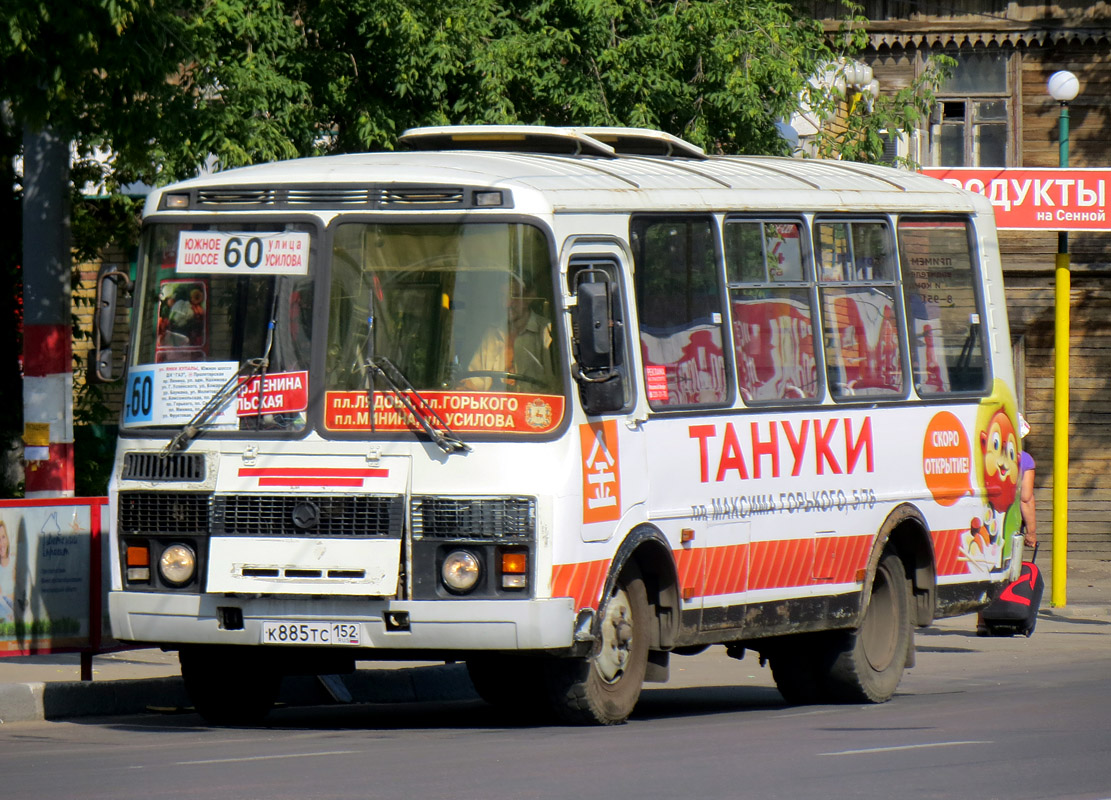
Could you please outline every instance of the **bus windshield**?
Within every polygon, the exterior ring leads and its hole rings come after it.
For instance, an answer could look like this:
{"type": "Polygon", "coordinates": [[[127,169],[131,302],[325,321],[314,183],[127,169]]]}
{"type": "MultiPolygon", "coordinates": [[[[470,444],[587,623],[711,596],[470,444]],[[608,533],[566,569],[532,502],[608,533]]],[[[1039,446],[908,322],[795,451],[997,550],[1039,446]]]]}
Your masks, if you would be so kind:
{"type": "Polygon", "coordinates": [[[124,428],[180,426],[188,422],[212,397],[227,397],[204,421],[203,427],[220,430],[299,431],[306,425],[311,344],[314,265],[309,255],[312,238],[310,225],[235,224],[154,224],[145,231],[129,371],[123,420],[124,428]]]}
{"type": "Polygon", "coordinates": [[[553,334],[553,283],[548,241],[539,229],[522,223],[383,223],[359,221],[339,224],[334,238],[327,349],[325,427],[330,430],[389,430],[404,425],[404,414],[372,379],[366,362],[385,358],[431,405],[453,429],[463,431],[533,433],[550,431],[562,419],[564,371],[553,334]],[[367,394],[375,395],[374,425],[367,413],[367,394]]]}

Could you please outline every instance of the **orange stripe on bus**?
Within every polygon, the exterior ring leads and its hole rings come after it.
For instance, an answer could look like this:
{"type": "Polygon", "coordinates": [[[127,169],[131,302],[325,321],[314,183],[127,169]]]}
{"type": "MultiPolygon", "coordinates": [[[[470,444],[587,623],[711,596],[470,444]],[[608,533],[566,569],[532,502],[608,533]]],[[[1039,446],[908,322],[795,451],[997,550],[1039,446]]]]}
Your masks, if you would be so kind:
{"type": "Polygon", "coordinates": [[[585,608],[598,608],[600,596],[608,570],[610,560],[604,560],[566,564],[558,564],[553,567],[552,590],[552,597],[572,597],[576,609],[585,608]]]}
{"type": "Polygon", "coordinates": [[[967,533],[966,529],[956,529],[954,530],[936,530],[931,533],[934,541],[935,560],[939,576],[956,575],[968,574],[968,564],[960,560],[960,551],[962,534],[967,533]]]}
{"type": "MultiPolygon", "coordinates": [[[[746,591],[808,587],[818,584],[845,584],[857,582],[859,573],[865,568],[874,541],[870,536],[831,536],[812,539],[777,540],[706,548],[681,548],[673,551],[679,585],[687,597],[707,597],[738,594],[746,591]]],[[[552,592],[554,597],[572,597],[577,608],[597,608],[610,564],[609,559],[589,562],[556,565],[553,569],[552,592]]],[[[965,571],[965,565],[956,561],[960,530],[934,532],[939,575],[965,571]]]]}

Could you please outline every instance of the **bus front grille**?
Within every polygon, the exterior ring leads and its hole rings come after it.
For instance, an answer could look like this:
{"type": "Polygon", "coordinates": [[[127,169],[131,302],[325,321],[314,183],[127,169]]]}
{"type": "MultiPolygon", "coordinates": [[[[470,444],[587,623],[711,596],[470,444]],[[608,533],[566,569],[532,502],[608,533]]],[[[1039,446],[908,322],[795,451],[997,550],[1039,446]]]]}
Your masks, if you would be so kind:
{"type": "Polygon", "coordinates": [[[411,505],[413,539],[418,540],[467,540],[527,543],[534,538],[536,512],[535,499],[528,497],[460,497],[414,496],[411,505]]]}
{"type": "Polygon", "coordinates": [[[402,496],[356,495],[219,495],[214,500],[212,534],[226,536],[275,537],[301,536],[306,537],[372,537],[401,538],[404,503],[402,496]]]}
{"type": "Polygon", "coordinates": [[[210,495],[206,493],[164,492],[121,492],[118,497],[119,511],[119,529],[121,534],[206,534],[208,530],[210,495]]]}

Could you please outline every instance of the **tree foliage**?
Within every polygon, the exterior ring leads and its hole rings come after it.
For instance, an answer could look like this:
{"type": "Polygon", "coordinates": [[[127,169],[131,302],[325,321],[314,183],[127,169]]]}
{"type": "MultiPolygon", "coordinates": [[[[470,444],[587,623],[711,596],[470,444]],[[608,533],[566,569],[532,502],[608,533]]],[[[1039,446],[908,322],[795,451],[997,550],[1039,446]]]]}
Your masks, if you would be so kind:
{"type": "MultiPolygon", "coordinates": [[[[786,154],[790,146],[776,132],[776,122],[788,119],[808,90],[818,106],[836,101],[810,85],[809,78],[861,45],[859,18],[850,15],[845,35],[829,39],[818,23],[781,0],[80,0],[0,0],[0,158],[8,166],[19,152],[22,130],[51,127],[72,141],[74,150],[74,244],[84,259],[136,232],[137,203],[124,198],[119,189],[133,183],[161,184],[194,175],[203,166],[222,168],[313,154],[393,148],[401,131],[419,125],[490,123],[635,126],[662,129],[717,153],[786,154]],[[88,180],[114,199],[89,201],[78,190],[88,180]]],[[[875,161],[881,126],[904,128],[926,99],[919,86],[871,114],[850,117],[848,134],[824,137],[821,152],[875,161]]],[[[19,241],[19,175],[0,172],[0,199],[8,241],[19,241]]],[[[21,399],[7,389],[0,403],[0,441],[8,441],[20,422],[21,399]]],[[[19,385],[17,350],[2,353],[0,383],[19,385]]],[[[18,287],[19,249],[9,248],[0,258],[0,272],[18,287]]],[[[14,321],[17,294],[5,298],[0,315],[14,321]]]]}
{"type": "Polygon", "coordinates": [[[77,4],[54,0],[0,0],[8,30],[0,41],[3,95],[20,124],[50,125],[73,138],[82,157],[99,148],[114,154],[107,177],[110,189],[135,181],[162,182],[190,175],[211,157],[221,168],[320,152],[392,148],[401,129],[421,124],[514,123],[646,126],[663,129],[720,153],[784,152],[774,123],[791,115],[809,76],[836,55],[817,22],[801,18],[788,3],[770,0],[346,0],[91,0],[77,4]]]}
{"type": "Polygon", "coordinates": [[[309,68],[304,71],[332,137],[330,147],[344,151],[391,146],[401,129],[421,124],[520,123],[560,125],[622,125],[660,128],[719,153],[783,152],[784,143],[776,134],[774,122],[791,114],[807,76],[832,54],[817,22],[800,20],[787,3],[726,0],[389,0],[354,0],[346,3],[310,3],[303,10],[309,68]]]}
{"type": "Polygon", "coordinates": [[[78,4],[58,0],[0,0],[8,35],[0,38],[1,93],[14,119],[31,128],[51,127],[73,140],[77,157],[89,161],[96,150],[113,154],[105,178],[110,190],[137,181],[157,183],[192,175],[213,154],[226,167],[298,155],[308,151],[316,122],[308,111],[312,104],[299,73],[303,35],[281,0],[87,0],[78,4]]]}
{"type": "MultiPolygon", "coordinates": [[[[924,69],[907,85],[890,94],[881,94],[871,100],[864,94],[837,89],[817,99],[817,116],[826,120],[836,120],[842,124],[835,125],[823,124],[815,138],[814,149],[817,157],[874,163],[883,158],[884,144],[882,133],[914,135],[935,104],[937,91],[956,65],[954,58],[943,55],[934,55],[927,59],[924,69]]],[[[908,158],[897,158],[896,164],[916,170],[919,165],[908,158]]]]}

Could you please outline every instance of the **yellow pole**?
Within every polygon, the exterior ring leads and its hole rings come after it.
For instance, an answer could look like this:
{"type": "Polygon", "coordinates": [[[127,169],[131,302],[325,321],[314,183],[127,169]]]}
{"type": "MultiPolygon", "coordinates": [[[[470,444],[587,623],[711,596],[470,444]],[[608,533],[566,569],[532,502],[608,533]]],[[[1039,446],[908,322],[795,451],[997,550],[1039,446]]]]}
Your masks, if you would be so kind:
{"type": "MultiPolygon", "coordinates": [[[[1054,373],[1053,526],[1051,606],[1057,607],[1066,605],[1069,465],[1069,408],[1070,294],[1071,288],[1068,231],[1060,231],[1058,235],[1058,250],[1055,266],[1055,354],[1054,373]]],[[[1067,100],[1060,103],[1059,128],[1059,163],[1062,168],[1069,167],[1069,108],[1067,100]]]]}
{"type": "Polygon", "coordinates": [[[1069,340],[1070,318],[1070,258],[1066,247],[1064,252],[1058,252],[1056,258],[1055,281],[1055,352],[1054,375],[1053,510],[1052,574],[1051,605],[1055,607],[1066,605],[1069,447],[1068,443],[1069,413],[1069,340]]]}

